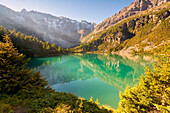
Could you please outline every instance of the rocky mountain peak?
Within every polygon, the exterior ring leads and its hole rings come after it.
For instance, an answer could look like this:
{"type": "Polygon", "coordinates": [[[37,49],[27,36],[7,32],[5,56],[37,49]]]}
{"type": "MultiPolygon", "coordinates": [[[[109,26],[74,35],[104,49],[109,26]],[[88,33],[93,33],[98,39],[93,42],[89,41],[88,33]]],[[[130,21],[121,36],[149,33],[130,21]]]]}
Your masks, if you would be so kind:
{"type": "Polygon", "coordinates": [[[96,33],[105,29],[113,25],[123,19],[138,13],[138,12],[146,10],[159,5],[164,3],[170,1],[170,0],[135,0],[133,3],[128,6],[124,8],[116,14],[109,18],[103,21],[103,22],[96,26],[96,29],[95,27],[94,33],[96,33]]]}
{"type": "Polygon", "coordinates": [[[20,11],[22,13],[28,12],[27,11],[27,10],[25,8],[20,11]]]}
{"type": "Polygon", "coordinates": [[[16,12],[6,7],[7,6],[0,5],[0,25],[2,25],[7,28],[12,30],[13,29],[15,28],[17,31],[24,32],[30,32],[30,30],[34,33],[38,35],[42,39],[45,41],[49,41],[51,43],[55,43],[55,44],[64,48],[68,48],[73,47],[80,43],[80,38],[87,35],[94,30],[94,28],[96,24],[90,22],[84,21],[84,20],[80,22],[76,20],[70,19],[62,16],[58,17],[54,16],[50,14],[43,13],[36,11],[27,11],[26,9],[22,9],[20,12],[16,12]]]}
{"type": "Polygon", "coordinates": [[[25,15],[29,14],[28,13],[28,12],[25,8],[21,10],[20,13],[20,14],[25,15]]]}

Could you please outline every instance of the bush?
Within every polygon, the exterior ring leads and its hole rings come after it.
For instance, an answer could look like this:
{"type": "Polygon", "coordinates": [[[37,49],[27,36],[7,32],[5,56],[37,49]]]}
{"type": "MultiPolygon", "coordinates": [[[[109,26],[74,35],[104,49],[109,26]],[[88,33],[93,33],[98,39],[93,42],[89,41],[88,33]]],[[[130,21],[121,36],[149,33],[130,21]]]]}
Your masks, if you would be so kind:
{"type": "Polygon", "coordinates": [[[0,47],[1,45],[0,52],[0,90],[2,93],[13,94],[17,93],[19,91],[25,92],[28,95],[32,93],[37,93],[45,89],[51,89],[47,86],[47,82],[43,79],[41,78],[42,76],[39,72],[35,73],[34,72],[29,70],[26,66],[29,59],[26,59],[24,55],[19,53],[18,52],[14,47],[9,37],[7,35],[4,37],[4,41],[5,43],[0,42],[0,47]]]}
{"type": "Polygon", "coordinates": [[[134,112],[140,113],[143,112],[156,112],[169,113],[170,111],[170,57],[168,56],[167,56],[160,59],[159,59],[157,64],[154,66],[154,70],[147,68],[145,73],[146,75],[147,76],[142,76],[139,84],[132,88],[128,86],[124,92],[124,93],[125,94],[121,93],[120,94],[121,99],[119,105],[118,112],[122,113],[123,112],[129,112],[127,113],[134,112]]]}
{"type": "Polygon", "coordinates": [[[99,112],[106,113],[110,112],[110,111],[104,108],[102,108],[98,105],[92,102],[88,102],[88,101],[83,99],[79,99],[74,95],[66,93],[61,93],[55,92],[48,86],[47,81],[44,80],[46,79],[42,79],[42,75],[38,72],[34,72],[30,70],[26,66],[28,61],[23,54],[18,53],[18,52],[14,47],[9,37],[6,35],[4,38],[3,42],[0,42],[0,93],[1,91],[0,98],[0,112],[5,113],[9,112],[13,113],[12,109],[15,112],[20,111],[20,110],[24,112],[43,112],[41,113],[50,112],[54,112],[57,110],[62,111],[85,112],[99,112]]]}
{"type": "Polygon", "coordinates": [[[0,113],[13,113],[13,110],[11,110],[11,106],[9,104],[1,103],[0,104],[0,113]]]}

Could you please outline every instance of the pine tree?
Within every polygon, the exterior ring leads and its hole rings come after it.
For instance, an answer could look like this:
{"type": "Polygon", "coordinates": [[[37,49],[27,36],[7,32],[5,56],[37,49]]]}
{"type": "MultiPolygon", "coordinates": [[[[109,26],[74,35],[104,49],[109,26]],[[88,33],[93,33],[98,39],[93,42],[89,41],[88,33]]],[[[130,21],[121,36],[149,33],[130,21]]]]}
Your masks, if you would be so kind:
{"type": "MultiPolygon", "coordinates": [[[[45,56],[49,54],[52,55],[50,54],[55,55],[56,55],[60,54],[58,52],[58,48],[56,48],[55,44],[52,44],[48,42],[49,41],[44,42],[37,38],[32,36],[28,36],[19,32],[15,32],[17,31],[14,29],[11,31],[5,28],[4,29],[2,25],[0,28],[0,41],[4,42],[2,36],[5,36],[3,35],[8,34],[11,38],[12,41],[14,45],[18,50],[21,54],[22,53],[27,56],[45,56]]],[[[64,50],[61,48],[59,48],[60,51],[64,50]]]]}
{"type": "Polygon", "coordinates": [[[14,47],[12,42],[11,41],[11,40],[8,35],[4,36],[4,42],[6,43],[0,42],[0,92],[5,93],[13,94],[19,91],[29,92],[30,90],[33,94],[33,91],[36,92],[41,91],[46,88],[47,89],[49,89],[50,88],[45,86],[47,86],[47,83],[44,78],[43,80],[41,77],[43,76],[39,73],[34,73],[34,72],[29,70],[26,66],[29,59],[26,59],[24,55],[19,53],[18,52],[14,47]],[[32,90],[32,89],[36,89],[36,90],[32,90]]]}
{"type": "Polygon", "coordinates": [[[61,48],[62,47],[58,46],[58,52],[61,52],[61,48]]]}
{"type": "Polygon", "coordinates": [[[127,88],[124,92],[125,93],[120,93],[121,100],[119,104],[118,112],[130,112],[128,113],[134,112],[138,113],[143,112],[156,112],[169,113],[170,111],[170,57],[168,56],[167,58],[167,56],[158,60],[158,63],[154,66],[154,70],[152,70],[149,68],[147,68],[145,73],[146,75],[147,76],[142,76],[139,84],[132,88],[128,87],[127,88]]]}
{"type": "Polygon", "coordinates": [[[16,34],[16,32],[15,27],[12,31],[12,34],[16,34]]]}
{"type": "Polygon", "coordinates": [[[56,49],[56,47],[54,43],[50,46],[54,49],[56,49]]]}

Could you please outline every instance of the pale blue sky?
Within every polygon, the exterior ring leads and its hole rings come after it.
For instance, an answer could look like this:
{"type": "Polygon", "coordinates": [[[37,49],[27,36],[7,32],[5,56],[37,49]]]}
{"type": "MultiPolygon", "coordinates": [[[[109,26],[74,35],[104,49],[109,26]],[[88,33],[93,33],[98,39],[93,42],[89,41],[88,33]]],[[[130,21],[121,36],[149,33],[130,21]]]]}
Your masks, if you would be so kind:
{"type": "Polygon", "coordinates": [[[19,11],[24,8],[28,10],[28,11],[32,10],[36,10],[37,11],[51,14],[57,16],[62,16],[66,17],[80,21],[81,20],[86,20],[91,22],[100,23],[107,18],[110,17],[121,10],[122,8],[127,6],[131,4],[131,3],[136,0],[0,0],[0,4],[2,4],[16,11],[19,11]]]}

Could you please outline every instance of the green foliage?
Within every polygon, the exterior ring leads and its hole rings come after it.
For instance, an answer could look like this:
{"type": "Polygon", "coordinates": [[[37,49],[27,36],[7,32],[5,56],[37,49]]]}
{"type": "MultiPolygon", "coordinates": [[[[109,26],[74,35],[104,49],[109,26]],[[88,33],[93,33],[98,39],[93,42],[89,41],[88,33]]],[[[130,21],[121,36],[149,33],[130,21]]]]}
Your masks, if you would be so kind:
{"type": "Polygon", "coordinates": [[[3,41],[3,37],[6,33],[7,34],[10,36],[13,43],[16,48],[18,49],[20,53],[24,53],[24,55],[29,56],[34,56],[38,57],[43,56],[52,56],[57,55],[66,54],[69,52],[64,49],[60,47],[56,47],[56,45],[54,44],[52,44],[47,41],[45,42],[40,40],[39,38],[31,36],[28,36],[19,32],[15,32],[17,31],[14,29],[11,31],[6,29],[1,26],[0,29],[0,41],[3,41]]]}
{"type": "Polygon", "coordinates": [[[38,91],[43,90],[46,85],[47,87],[47,83],[44,79],[40,78],[43,76],[38,72],[39,73],[34,73],[27,68],[26,66],[29,59],[25,59],[25,56],[22,54],[18,53],[18,51],[14,47],[8,35],[4,36],[4,42],[6,43],[0,43],[1,48],[0,49],[0,91],[4,93],[13,94],[18,92],[19,91],[23,91],[29,94],[33,92],[29,90],[32,89],[34,89],[38,91]],[[32,84],[33,83],[35,84],[32,84]]]}
{"type": "Polygon", "coordinates": [[[160,12],[156,12],[155,15],[160,18],[162,15],[163,17],[164,12],[170,11],[169,10],[169,8],[163,8],[160,12]]]}
{"type": "Polygon", "coordinates": [[[0,104],[0,113],[13,113],[13,111],[10,105],[9,104],[1,103],[0,104]]]}
{"type": "Polygon", "coordinates": [[[122,45],[118,44],[117,44],[110,50],[114,52],[121,50],[123,47],[122,45]]]}
{"type": "Polygon", "coordinates": [[[53,48],[56,48],[56,45],[54,43],[50,46],[53,48]]]}
{"type": "Polygon", "coordinates": [[[162,21],[157,28],[156,26],[154,30],[153,30],[154,26],[154,23],[150,23],[145,26],[138,31],[136,35],[136,36],[129,40],[128,39],[128,43],[124,44],[126,48],[132,46],[136,44],[141,44],[139,45],[143,47],[146,46],[148,45],[142,45],[142,41],[146,40],[148,42],[152,42],[155,46],[161,44],[162,41],[165,41],[170,40],[169,35],[170,37],[170,34],[168,30],[169,30],[170,26],[169,22],[168,22],[170,19],[166,19],[168,20],[162,20],[162,21]],[[153,31],[151,31],[152,29],[153,31]]]}
{"type": "MultiPolygon", "coordinates": [[[[49,92],[45,94],[44,93],[40,93],[35,97],[28,96],[28,97],[23,96],[22,94],[20,95],[17,94],[12,96],[8,95],[0,95],[1,98],[0,103],[0,109],[11,111],[23,110],[23,109],[27,112],[31,112],[29,113],[36,112],[36,113],[39,112],[43,113],[50,112],[57,112],[61,111],[66,112],[71,112],[80,113],[85,112],[94,113],[92,112],[99,113],[112,113],[112,111],[110,108],[109,110],[104,107],[99,106],[99,105],[96,100],[96,102],[88,102],[87,100],[81,99],[76,96],[72,94],[55,92],[49,92]]],[[[7,112],[3,112],[1,113],[5,113],[7,112]]]]}
{"type": "Polygon", "coordinates": [[[14,47],[12,42],[8,36],[9,35],[5,35],[3,41],[4,42],[0,42],[0,93],[1,91],[0,98],[0,113],[5,113],[10,112],[8,113],[19,112],[43,112],[41,113],[48,112],[56,112],[60,111],[69,112],[67,111],[74,112],[94,112],[107,113],[112,111],[99,106],[99,105],[92,102],[88,102],[87,100],[77,98],[76,96],[71,94],[65,93],[61,93],[55,92],[48,86],[47,81],[45,81],[40,73],[41,72],[34,72],[30,70],[26,66],[29,59],[26,59],[24,55],[19,53],[18,52],[14,47]]]}
{"type": "Polygon", "coordinates": [[[170,54],[170,42],[168,42],[168,43],[160,45],[155,49],[155,48],[151,50],[152,53],[163,54],[170,54]]]}
{"type": "MultiPolygon", "coordinates": [[[[143,41],[145,42],[149,42],[152,47],[153,48],[158,45],[162,43],[162,41],[165,41],[170,40],[170,33],[169,31],[170,27],[169,20],[170,22],[169,13],[168,15],[170,7],[169,9],[170,4],[168,3],[162,5],[135,15],[127,18],[104,30],[97,33],[92,33],[82,39],[82,44],[74,49],[76,50],[74,51],[88,52],[92,52],[96,51],[101,52],[115,52],[120,50],[123,48],[127,49],[128,47],[132,46],[139,45],[142,51],[137,51],[138,53],[140,52],[144,53],[146,52],[142,50],[142,48],[147,46],[150,44],[146,43],[144,45],[143,41]],[[116,42],[120,44],[119,46],[114,46],[115,41],[116,42]],[[87,49],[87,46],[90,47],[90,49],[87,49]]],[[[146,51],[147,53],[150,51],[146,51]]]]}
{"type": "Polygon", "coordinates": [[[156,112],[169,113],[170,111],[170,57],[168,56],[166,56],[161,59],[159,59],[157,64],[155,64],[154,69],[154,70],[147,68],[145,73],[146,75],[147,76],[142,76],[139,84],[134,87],[127,87],[127,89],[123,92],[125,93],[120,93],[121,100],[119,104],[118,112],[135,112],[139,113],[144,112],[156,112]]]}
{"type": "Polygon", "coordinates": [[[61,47],[59,45],[58,49],[59,53],[61,51],[61,47]]]}
{"type": "Polygon", "coordinates": [[[61,110],[61,109],[66,111],[81,112],[97,112],[95,113],[99,112],[103,113],[108,112],[110,111],[103,108],[100,108],[100,106],[92,102],[88,102],[88,101],[83,99],[79,99],[75,96],[71,94],[63,93],[50,93],[52,94],[48,94],[43,98],[39,98],[33,101],[32,106],[32,112],[43,112],[48,110],[57,111],[61,110]]]}

